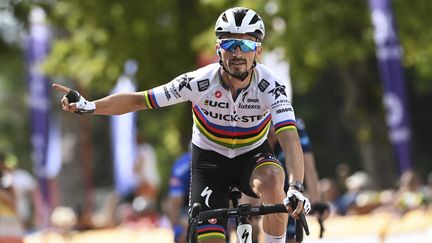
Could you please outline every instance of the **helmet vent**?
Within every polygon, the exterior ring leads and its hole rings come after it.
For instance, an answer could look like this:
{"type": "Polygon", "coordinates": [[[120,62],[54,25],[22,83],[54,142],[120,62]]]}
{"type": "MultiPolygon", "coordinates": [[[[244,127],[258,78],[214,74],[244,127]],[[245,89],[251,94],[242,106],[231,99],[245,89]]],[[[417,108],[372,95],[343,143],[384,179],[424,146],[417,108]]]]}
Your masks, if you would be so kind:
{"type": "Polygon", "coordinates": [[[236,26],[241,26],[243,20],[247,12],[247,9],[238,9],[240,10],[234,13],[235,21],[236,26]]]}
{"type": "Polygon", "coordinates": [[[224,22],[228,22],[228,20],[225,13],[224,13],[222,17],[222,19],[224,22]]]}
{"type": "Polygon", "coordinates": [[[257,14],[255,15],[254,16],[251,20],[249,24],[252,24],[250,25],[254,24],[260,20],[260,18],[257,14]]]}

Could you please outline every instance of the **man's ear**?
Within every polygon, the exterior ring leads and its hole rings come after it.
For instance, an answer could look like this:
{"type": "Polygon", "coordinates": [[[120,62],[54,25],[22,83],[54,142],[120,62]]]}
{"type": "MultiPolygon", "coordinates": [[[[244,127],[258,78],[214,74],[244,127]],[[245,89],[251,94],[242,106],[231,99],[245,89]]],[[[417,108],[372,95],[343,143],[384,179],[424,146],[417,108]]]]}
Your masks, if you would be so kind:
{"type": "Polygon", "coordinates": [[[263,47],[262,46],[258,46],[256,52],[256,56],[260,56],[263,51],[263,47]]]}
{"type": "Polygon", "coordinates": [[[216,49],[216,53],[220,58],[221,54],[220,45],[218,44],[217,43],[215,47],[216,49]]]}

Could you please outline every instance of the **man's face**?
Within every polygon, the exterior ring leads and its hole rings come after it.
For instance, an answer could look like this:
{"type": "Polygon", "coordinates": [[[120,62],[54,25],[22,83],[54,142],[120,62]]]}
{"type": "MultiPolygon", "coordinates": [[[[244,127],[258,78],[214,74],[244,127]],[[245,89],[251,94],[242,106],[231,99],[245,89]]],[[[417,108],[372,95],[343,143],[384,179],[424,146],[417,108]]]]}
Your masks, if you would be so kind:
{"type": "MultiPolygon", "coordinates": [[[[262,47],[259,45],[255,51],[246,52],[242,51],[238,45],[233,51],[223,49],[219,46],[222,44],[217,44],[216,47],[220,49],[221,56],[220,57],[226,69],[227,69],[232,73],[237,75],[241,75],[246,72],[252,67],[255,56],[259,56],[262,51],[262,47]]],[[[221,39],[241,39],[253,41],[257,39],[249,35],[243,34],[224,34],[221,39]]]]}

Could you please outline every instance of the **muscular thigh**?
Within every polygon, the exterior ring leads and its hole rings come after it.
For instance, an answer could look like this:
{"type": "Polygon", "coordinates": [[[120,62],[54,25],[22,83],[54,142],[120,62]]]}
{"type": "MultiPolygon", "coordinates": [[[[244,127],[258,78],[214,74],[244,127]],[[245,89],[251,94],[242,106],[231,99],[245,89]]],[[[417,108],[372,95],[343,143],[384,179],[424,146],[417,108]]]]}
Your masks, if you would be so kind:
{"type": "MultiPolygon", "coordinates": [[[[232,184],[232,179],[230,179],[232,172],[228,172],[226,167],[227,159],[214,152],[203,150],[193,145],[192,155],[191,178],[191,185],[189,207],[198,201],[202,206],[202,211],[211,209],[224,208],[228,207],[228,193],[230,184],[232,184]]],[[[198,238],[200,240],[215,239],[225,239],[225,231],[227,223],[227,219],[219,219],[215,220],[209,220],[204,222],[200,222],[197,228],[198,238]]]]}
{"type": "MultiPolygon", "coordinates": [[[[203,150],[194,145],[192,149],[191,184],[189,206],[193,205],[196,201],[202,205],[202,211],[212,209],[229,207],[228,194],[231,187],[237,187],[245,194],[252,197],[257,197],[250,187],[250,180],[252,172],[260,165],[259,154],[273,154],[267,142],[264,144],[255,149],[237,157],[231,159],[212,151],[203,150]]],[[[197,229],[199,239],[215,238],[224,237],[227,221],[227,219],[218,219],[200,223],[197,229]]]]}

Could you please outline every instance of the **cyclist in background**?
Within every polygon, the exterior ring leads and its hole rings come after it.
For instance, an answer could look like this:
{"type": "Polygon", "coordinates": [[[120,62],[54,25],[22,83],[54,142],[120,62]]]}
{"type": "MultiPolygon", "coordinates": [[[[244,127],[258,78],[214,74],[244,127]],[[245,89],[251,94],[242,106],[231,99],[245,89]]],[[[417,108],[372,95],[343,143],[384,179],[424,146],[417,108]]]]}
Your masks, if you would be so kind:
{"type": "MultiPolygon", "coordinates": [[[[192,101],[193,120],[191,178],[189,206],[197,202],[201,203],[203,211],[213,209],[229,207],[229,189],[234,186],[247,195],[261,198],[263,204],[273,204],[285,202],[289,214],[297,219],[302,212],[308,213],[310,209],[310,202],[303,194],[303,182],[304,168],[303,155],[296,127],[294,110],[286,94],[282,80],[265,65],[257,63],[256,59],[263,51],[261,43],[265,36],[264,23],[259,15],[251,9],[238,7],[228,9],[219,16],[215,28],[217,40],[215,47],[219,57],[219,63],[214,63],[194,71],[188,72],[161,86],[140,92],[114,94],[92,102],[88,101],[77,92],[55,83],[53,87],[66,94],[61,101],[62,110],[84,114],[117,115],[139,110],[158,108],[188,101],[192,101]],[[285,155],[288,174],[289,188],[288,193],[284,191],[285,172],[281,164],[276,158],[267,140],[267,135],[273,123],[279,143],[285,155]],[[295,208],[289,204],[290,199],[298,202],[295,208]]],[[[264,215],[262,223],[265,242],[285,243],[288,215],[284,213],[264,215]]],[[[221,243],[225,241],[226,219],[200,222],[197,229],[198,241],[208,243],[221,243]]]]}
{"type": "Polygon", "coordinates": [[[191,149],[181,155],[174,163],[171,170],[171,176],[169,182],[167,205],[166,212],[169,219],[171,223],[174,234],[174,242],[181,243],[186,242],[186,231],[188,220],[187,211],[189,198],[190,176],[191,149]]]}
{"type": "MultiPolygon", "coordinates": [[[[298,118],[296,119],[297,125],[297,129],[300,139],[304,157],[305,171],[305,187],[308,197],[313,205],[316,204],[327,205],[322,203],[322,199],[318,189],[319,181],[318,173],[316,167],[314,155],[312,149],[312,145],[307,132],[303,119],[298,118]]],[[[296,223],[294,219],[290,216],[287,228],[287,243],[292,243],[296,242],[295,237],[296,223]]],[[[280,161],[284,164],[285,162],[285,155],[281,149],[279,144],[276,139],[273,139],[274,143],[274,151],[280,161]]],[[[285,190],[288,190],[288,183],[285,183],[285,190]]],[[[327,217],[324,215],[318,215],[318,217],[327,217]]],[[[269,136],[270,141],[272,136],[269,136]]],[[[270,132],[271,135],[275,133],[270,132]]],[[[328,209],[324,210],[328,212],[328,209]]]]}

